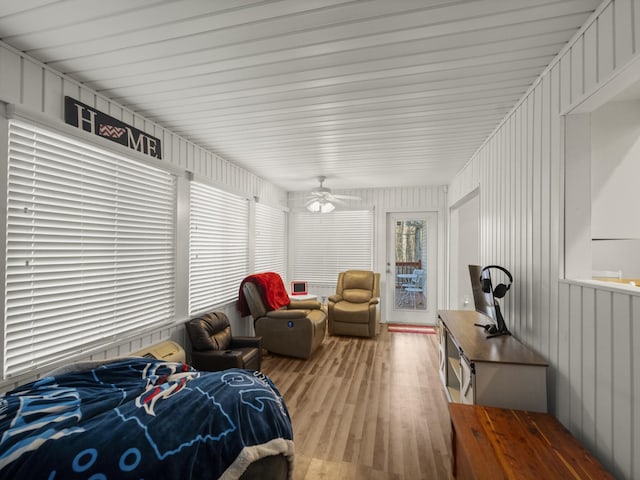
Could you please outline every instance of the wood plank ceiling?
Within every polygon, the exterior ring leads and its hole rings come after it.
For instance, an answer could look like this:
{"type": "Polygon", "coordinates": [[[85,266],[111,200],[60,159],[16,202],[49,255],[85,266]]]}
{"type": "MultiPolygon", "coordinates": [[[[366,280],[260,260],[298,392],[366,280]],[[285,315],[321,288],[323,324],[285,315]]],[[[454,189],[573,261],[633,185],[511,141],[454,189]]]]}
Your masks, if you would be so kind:
{"type": "Polygon", "coordinates": [[[291,192],[315,188],[317,175],[327,175],[326,187],[334,188],[366,188],[447,184],[600,3],[601,0],[265,0],[1,0],[0,5],[0,40],[192,141],[291,192]]]}

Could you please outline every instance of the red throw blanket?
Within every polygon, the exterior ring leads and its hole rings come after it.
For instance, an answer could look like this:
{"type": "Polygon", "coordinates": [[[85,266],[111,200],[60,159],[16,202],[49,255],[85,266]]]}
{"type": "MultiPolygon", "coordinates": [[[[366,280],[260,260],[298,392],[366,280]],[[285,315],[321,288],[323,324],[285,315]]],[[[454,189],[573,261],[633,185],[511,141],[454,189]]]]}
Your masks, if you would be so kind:
{"type": "Polygon", "coordinates": [[[275,310],[283,306],[289,305],[290,299],[282,279],[278,273],[272,272],[267,272],[263,273],[259,273],[247,276],[241,283],[239,291],[239,295],[237,307],[243,317],[251,314],[243,291],[243,285],[247,282],[251,282],[257,285],[264,303],[269,310],[275,310]]]}

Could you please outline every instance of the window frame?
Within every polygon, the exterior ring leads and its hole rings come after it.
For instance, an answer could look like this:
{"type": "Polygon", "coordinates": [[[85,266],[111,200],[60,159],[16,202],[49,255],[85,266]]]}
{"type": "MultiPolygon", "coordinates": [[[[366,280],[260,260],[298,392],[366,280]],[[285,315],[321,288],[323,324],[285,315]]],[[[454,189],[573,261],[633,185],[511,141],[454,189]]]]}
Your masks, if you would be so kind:
{"type": "MultiPolygon", "coordinates": [[[[176,250],[177,190],[178,176],[169,169],[163,168],[150,162],[141,162],[133,155],[104,146],[98,142],[89,141],[86,137],[69,133],[69,129],[65,130],[47,125],[43,125],[29,118],[16,117],[9,119],[2,118],[2,141],[7,153],[7,169],[2,173],[6,193],[3,197],[3,206],[6,220],[8,225],[9,207],[14,200],[8,200],[11,188],[9,184],[9,169],[17,160],[11,160],[18,154],[13,151],[9,155],[9,147],[12,140],[10,136],[12,125],[16,125],[15,129],[38,131],[43,137],[41,149],[44,153],[46,146],[44,137],[48,137],[51,141],[60,142],[60,149],[65,144],[70,150],[77,148],[73,155],[80,157],[87,156],[82,160],[76,157],[76,161],[83,161],[92,156],[101,157],[96,162],[98,168],[103,167],[99,160],[106,161],[105,165],[110,162],[130,169],[131,177],[124,176],[114,185],[119,185],[132,196],[127,200],[122,197],[117,201],[112,199],[118,196],[114,193],[111,198],[107,192],[105,202],[111,200],[130,209],[134,216],[129,216],[122,210],[115,215],[121,220],[129,223],[127,227],[131,235],[130,239],[143,238],[142,233],[135,234],[144,222],[133,220],[137,212],[141,219],[147,218],[149,211],[149,205],[143,199],[158,197],[157,192],[152,192],[149,198],[150,192],[142,193],[132,187],[137,184],[133,179],[137,172],[144,172],[138,175],[146,180],[140,183],[142,190],[148,186],[148,175],[153,174],[168,181],[170,185],[168,192],[169,197],[161,199],[159,203],[163,205],[162,210],[162,218],[158,223],[165,226],[161,228],[163,238],[169,239],[169,246],[165,245],[161,247],[163,262],[164,277],[167,288],[162,295],[169,294],[169,301],[163,302],[167,308],[161,307],[158,316],[151,314],[154,319],[149,321],[142,326],[134,328],[127,328],[124,334],[118,329],[109,334],[94,335],[90,341],[82,341],[69,348],[59,350],[47,357],[46,361],[41,358],[39,353],[37,359],[20,368],[15,368],[8,374],[7,369],[12,366],[5,362],[5,358],[9,325],[6,316],[2,324],[2,337],[5,347],[2,357],[2,376],[4,380],[20,377],[26,373],[32,374],[58,362],[62,359],[68,360],[82,355],[84,356],[93,351],[106,348],[110,345],[152,329],[157,329],[159,325],[167,325],[175,322],[176,297],[176,250]],[[145,203],[145,210],[136,209],[136,203],[145,203]],[[127,216],[132,220],[124,220],[127,216]],[[79,352],[73,355],[72,351],[79,352]],[[132,185],[126,186],[127,182],[132,185]]],[[[7,260],[2,267],[5,280],[5,286],[2,290],[2,303],[6,311],[11,300],[5,293],[12,269],[7,260]]],[[[3,234],[2,241],[7,249],[10,236],[14,234],[8,229],[3,234]]],[[[55,165],[56,160],[52,157],[51,161],[43,158],[39,160],[42,165],[48,164],[55,165]]],[[[78,192],[71,188],[67,194],[72,196],[78,192]]],[[[62,163],[68,162],[66,155],[61,155],[62,163]]],[[[119,315],[116,325],[126,317],[119,315]]],[[[135,256],[135,263],[141,258],[138,252],[135,256]]],[[[89,198],[94,198],[96,193],[92,192],[88,194],[89,198]]],[[[123,281],[122,271],[118,273],[122,285],[123,281]]],[[[113,303],[122,301],[121,294],[113,303]]],[[[57,225],[62,231],[66,218],[64,223],[57,225]]],[[[95,178],[102,181],[103,176],[96,176],[95,178]]],[[[144,248],[142,254],[148,253],[148,249],[144,248]]],[[[81,295],[84,303],[86,292],[81,295]]],[[[116,305],[115,312],[123,305],[116,305]]],[[[144,238],[147,239],[148,229],[144,234],[144,238]]],[[[148,271],[148,268],[143,268],[138,271],[148,271]]],[[[136,247],[132,246],[132,251],[136,253],[136,247]]],[[[135,274],[132,278],[139,279],[140,277],[135,274]]],[[[18,146],[20,142],[16,137],[15,141],[18,146]]],[[[137,281],[133,281],[134,285],[139,285],[137,281]]],[[[92,319],[95,324],[95,319],[92,312],[92,319]]],[[[91,323],[87,319],[84,323],[91,323]]],[[[40,178],[46,179],[46,175],[40,178]]],[[[85,291],[83,286],[81,292],[85,291]]],[[[27,160],[23,160],[26,165],[27,160]]],[[[104,188],[108,191],[108,186],[104,188]]],[[[141,318],[146,317],[146,313],[141,318]]],[[[73,176],[73,172],[69,177],[73,176]]]]}
{"type": "Polygon", "coordinates": [[[190,183],[189,206],[189,240],[188,309],[189,315],[193,316],[215,308],[219,308],[236,301],[241,280],[249,274],[249,234],[250,230],[249,201],[246,197],[233,193],[199,180],[194,180],[190,183]],[[223,232],[215,230],[225,220],[238,220],[233,232],[223,232]],[[237,263],[231,261],[215,263],[224,254],[231,254],[244,261],[237,263]],[[225,216],[220,219],[216,214],[215,208],[226,201],[231,209],[223,210],[225,216]],[[223,242],[205,247],[204,243],[211,239],[216,234],[223,242]],[[243,240],[237,247],[232,243],[239,240],[243,240]],[[199,243],[199,248],[196,252],[194,242],[199,243]],[[207,210],[198,210],[205,207],[205,203],[209,204],[207,210]],[[194,207],[194,198],[196,194],[198,201],[194,207]],[[208,213],[212,222],[206,223],[208,213]],[[243,206],[244,211],[232,208],[243,206]],[[211,295],[205,300],[204,295],[211,295]]]}

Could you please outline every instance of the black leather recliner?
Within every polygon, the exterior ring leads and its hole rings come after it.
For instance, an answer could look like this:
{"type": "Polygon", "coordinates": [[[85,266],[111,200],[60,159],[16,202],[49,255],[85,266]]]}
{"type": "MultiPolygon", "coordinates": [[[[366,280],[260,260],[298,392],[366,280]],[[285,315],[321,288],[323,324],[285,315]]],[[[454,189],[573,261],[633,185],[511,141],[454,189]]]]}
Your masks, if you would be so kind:
{"type": "Polygon", "coordinates": [[[218,371],[233,368],[238,368],[254,370],[260,370],[262,355],[262,341],[261,337],[232,336],[230,323],[227,316],[222,312],[212,312],[192,319],[185,325],[192,345],[191,356],[191,363],[196,369],[206,371],[218,371]]]}

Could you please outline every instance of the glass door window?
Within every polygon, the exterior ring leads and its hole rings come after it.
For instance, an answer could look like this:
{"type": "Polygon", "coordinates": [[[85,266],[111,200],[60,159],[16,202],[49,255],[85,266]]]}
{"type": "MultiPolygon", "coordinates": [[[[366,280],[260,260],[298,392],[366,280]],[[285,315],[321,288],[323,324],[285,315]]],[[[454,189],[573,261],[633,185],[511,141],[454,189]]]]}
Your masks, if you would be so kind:
{"type": "Polygon", "coordinates": [[[388,240],[386,298],[394,300],[387,303],[387,318],[390,323],[435,324],[436,298],[436,268],[437,212],[398,212],[387,214],[387,236],[388,240]]]}

